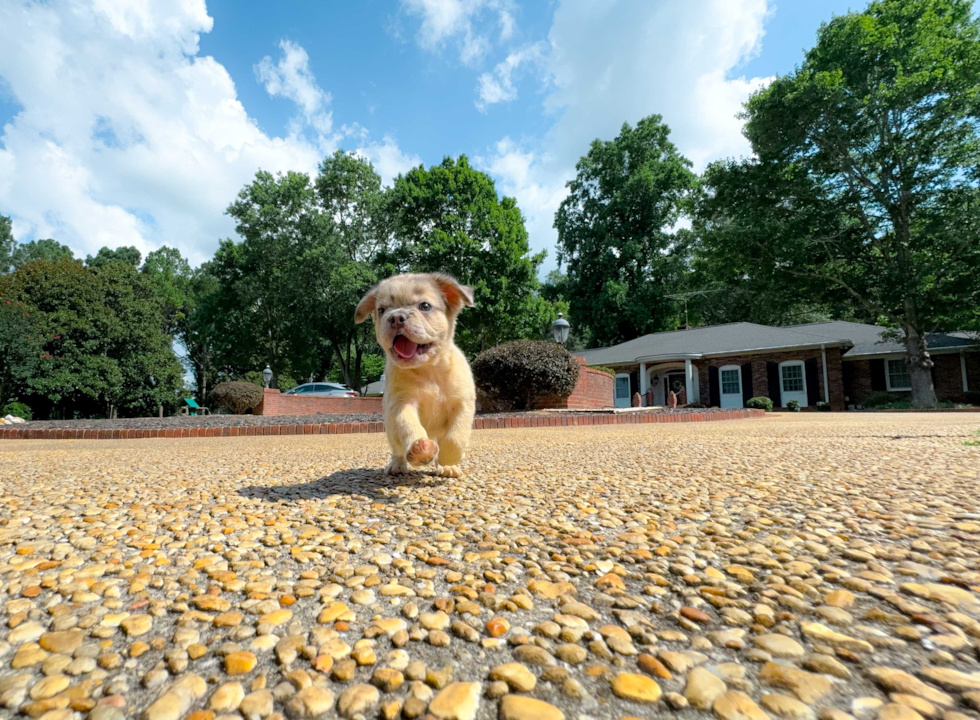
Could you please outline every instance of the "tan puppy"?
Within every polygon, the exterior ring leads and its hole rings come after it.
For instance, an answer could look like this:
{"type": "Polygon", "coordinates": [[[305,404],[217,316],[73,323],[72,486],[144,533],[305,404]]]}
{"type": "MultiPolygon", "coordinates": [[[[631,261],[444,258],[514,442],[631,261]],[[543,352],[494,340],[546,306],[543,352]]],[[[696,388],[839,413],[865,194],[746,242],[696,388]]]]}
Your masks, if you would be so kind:
{"type": "Polygon", "coordinates": [[[463,306],[473,306],[473,290],[444,274],[402,274],[384,280],[367,293],[356,308],[355,321],[360,323],[372,316],[377,340],[386,355],[385,382],[383,405],[385,428],[392,455],[385,474],[399,474],[407,471],[409,465],[424,465],[436,459],[436,474],[446,477],[460,477],[459,465],[469,442],[475,410],[475,388],[469,364],[454,342],[456,316],[463,306]]]}

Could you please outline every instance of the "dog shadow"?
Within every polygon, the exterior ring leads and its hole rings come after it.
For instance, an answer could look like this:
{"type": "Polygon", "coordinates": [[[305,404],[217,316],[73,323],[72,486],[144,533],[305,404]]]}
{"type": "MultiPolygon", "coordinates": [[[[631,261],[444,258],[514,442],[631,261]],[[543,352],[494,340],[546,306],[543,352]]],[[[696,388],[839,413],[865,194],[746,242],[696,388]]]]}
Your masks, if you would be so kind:
{"type": "Polygon", "coordinates": [[[339,471],[310,482],[287,485],[262,486],[254,485],[243,488],[237,492],[244,497],[282,503],[313,499],[322,499],[332,496],[348,496],[373,502],[388,504],[400,501],[403,497],[395,491],[398,487],[415,488],[428,488],[441,486],[447,482],[446,478],[433,476],[422,471],[413,471],[400,475],[385,475],[381,468],[358,468],[339,471]]]}

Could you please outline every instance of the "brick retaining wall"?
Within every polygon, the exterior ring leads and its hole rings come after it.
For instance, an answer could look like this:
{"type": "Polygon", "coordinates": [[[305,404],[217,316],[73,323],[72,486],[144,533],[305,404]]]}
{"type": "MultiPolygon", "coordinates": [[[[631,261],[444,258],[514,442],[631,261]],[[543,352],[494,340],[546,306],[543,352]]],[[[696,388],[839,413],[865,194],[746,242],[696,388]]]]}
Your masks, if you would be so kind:
{"type": "Polygon", "coordinates": [[[535,404],[535,409],[567,409],[576,410],[609,408],[614,406],[614,377],[608,373],[587,367],[585,358],[575,356],[580,368],[579,377],[572,394],[566,398],[547,398],[535,404]]]}
{"type": "MultiPolygon", "coordinates": [[[[383,422],[370,422],[307,424],[287,424],[268,426],[211,427],[128,430],[37,429],[5,426],[0,427],[0,439],[15,440],[37,439],[106,440],[156,438],[231,437],[269,435],[287,435],[380,433],[384,431],[383,422]]],[[[759,418],[765,415],[763,410],[742,409],[710,412],[608,414],[528,416],[517,416],[493,418],[475,418],[474,430],[588,426],[599,425],[651,424],[702,422],[759,418]]]]}
{"type": "Polygon", "coordinates": [[[366,414],[382,412],[382,399],[378,397],[318,397],[299,395],[285,395],[276,389],[264,389],[263,401],[256,409],[254,414],[271,416],[288,415],[344,414],[366,414]]]}

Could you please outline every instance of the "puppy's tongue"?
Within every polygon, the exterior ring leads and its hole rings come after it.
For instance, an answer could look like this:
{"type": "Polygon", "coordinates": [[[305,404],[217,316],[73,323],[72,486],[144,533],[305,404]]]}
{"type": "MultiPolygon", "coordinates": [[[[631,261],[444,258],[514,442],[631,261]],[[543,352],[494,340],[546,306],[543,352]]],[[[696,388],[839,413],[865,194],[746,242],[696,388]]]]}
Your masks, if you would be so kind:
{"type": "Polygon", "coordinates": [[[417,351],[418,345],[407,338],[403,336],[398,336],[394,343],[394,349],[398,355],[405,359],[413,357],[417,351]]]}

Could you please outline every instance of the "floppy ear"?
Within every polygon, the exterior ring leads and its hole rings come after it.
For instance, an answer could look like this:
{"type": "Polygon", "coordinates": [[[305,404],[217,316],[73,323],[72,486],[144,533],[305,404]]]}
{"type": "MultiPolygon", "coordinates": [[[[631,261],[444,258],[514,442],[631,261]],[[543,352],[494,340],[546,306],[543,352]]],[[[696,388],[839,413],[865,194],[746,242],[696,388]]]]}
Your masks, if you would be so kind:
{"type": "Polygon", "coordinates": [[[474,293],[473,288],[460,283],[451,276],[435,272],[432,276],[434,282],[439,289],[449,306],[454,312],[459,310],[463,306],[472,307],[474,304],[474,293]]]}
{"type": "Polygon", "coordinates": [[[357,324],[363,323],[374,310],[376,306],[376,297],[378,286],[375,286],[365,294],[355,309],[354,319],[357,324]]]}

